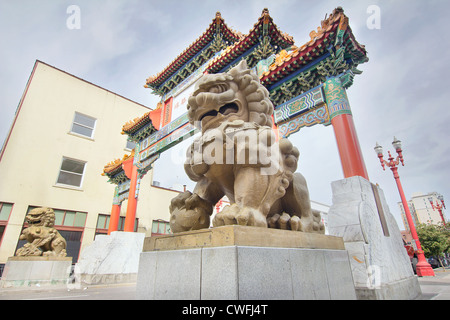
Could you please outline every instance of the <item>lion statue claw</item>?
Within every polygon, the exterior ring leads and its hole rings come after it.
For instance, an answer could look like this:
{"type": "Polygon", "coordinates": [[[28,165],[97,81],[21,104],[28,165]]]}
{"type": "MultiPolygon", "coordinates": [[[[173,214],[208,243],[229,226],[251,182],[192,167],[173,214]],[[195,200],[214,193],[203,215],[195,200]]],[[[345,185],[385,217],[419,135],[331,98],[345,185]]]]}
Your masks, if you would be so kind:
{"type": "Polygon", "coordinates": [[[209,227],[210,221],[214,206],[225,194],[231,203],[214,216],[213,226],[240,225],[285,229],[307,232],[324,233],[324,227],[319,213],[311,209],[308,189],[305,179],[300,173],[296,173],[299,151],[288,139],[277,140],[272,125],[273,105],[270,100],[267,89],[259,83],[259,79],[253,71],[247,68],[246,62],[242,61],[228,72],[219,74],[207,74],[198,80],[193,94],[188,101],[188,114],[190,123],[201,129],[202,135],[196,139],[187,151],[187,158],[184,166],[187,174],[196,184],[193,193],[187,192],[182,193],[172,200],[170,207],[171,216],[170,221],[171,228],[174,233],[209,227]]]}
{"type": "Polygon", "coordinates": [[[49,256],[64,257],[67,255],[66,250],[66,241],[54,227],[55,217],[54,211],[50,208],[35,208],[28,213],[26,217],[29,227],[23,230],[22,234],[20,235],[19,239],[29,241],[25,245],[16,251],[16,256],[49,256]]]}
{"type": "Polygon", "coordinates": [[[202,229],[203,228],[208,228],[210,224],[210,213],[212,210],[212,205],[198,196],[197,194],[187,191],[180,194],[176,197],[172,199],[169,209],[171,213],[170,221],[171,229],[174,233],[190,230],[202,229]]]}

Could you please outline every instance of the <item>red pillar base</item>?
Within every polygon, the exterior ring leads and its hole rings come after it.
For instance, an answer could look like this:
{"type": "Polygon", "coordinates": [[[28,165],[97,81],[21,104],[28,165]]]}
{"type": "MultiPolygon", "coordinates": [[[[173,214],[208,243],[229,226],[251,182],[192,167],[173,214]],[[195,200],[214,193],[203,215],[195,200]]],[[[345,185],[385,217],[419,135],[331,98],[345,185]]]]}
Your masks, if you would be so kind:
{"type": "Polygon", "coordinates": [[[421,277],[428,276],[435,276],[435,275],[434,271],[429,263],[425,261],[420,261],[416,266],[416,272],[417,276],[421,277]]]}

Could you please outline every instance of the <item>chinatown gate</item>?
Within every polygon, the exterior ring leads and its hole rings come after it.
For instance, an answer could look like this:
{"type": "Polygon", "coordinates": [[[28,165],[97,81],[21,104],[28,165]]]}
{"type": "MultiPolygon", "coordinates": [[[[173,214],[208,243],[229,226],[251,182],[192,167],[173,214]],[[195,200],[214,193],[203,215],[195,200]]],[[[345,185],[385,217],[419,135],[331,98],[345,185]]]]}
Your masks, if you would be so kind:
{"type": "Polygon", "coordinates": [[[268,89],[274,106],[273,123],[278,137],[287,137],[305,127],[320,124],[333,126],[345,178],[359,176],[369,179],[361,152],[346,91],[351,86],[354,76],[362,72],[355,68],[360,64],[368,61],[367,52],[355,39],[342,8],[338,7],[329,17],[322,21],[317,30],[310,33],[311,40],[300,47],[296,47],[292,37],[278,29],[268,11],[264,9],[261,16],[247,35],[231,30],[218,12],[206,31],[167,67],[157,75],[148,78],[145,87],[153,89],[153,93],[161,96],[161,101],[156,109],[124,125],[122,133],[128,135],[128,140],[135,142],[136,146],[132,155],[106,165],[103,172],[116,187],[108,232],[117,231],[121,202],[128,198],[128,203],[124,231],[134,231],[136,209],[140,180],[150,169],[161,153],[197,132],[196,128],[188,123],[187,110],[187,101],[194,89],[195,83],[204,73],[215,73],[226,72],[244,59],[249,67],[254,69],[263,85],[268,89]]]}
{"type": "Polygon", "coordinates": [[[205,32],[160,73],[147,79],[145,86],[161,97],[156,109],[125,124],[121,132],[137,145],[132,154],[105,166],[104,173],[112,184],[116,184],[108,233],[117,230],[122,201],[128,199],[124,231],[133,232],[134,228],[140,181],[164,151],[196,133],[197,129],[187,121],[187,100],[194,90],[195,83],[202,75],[225,72],[235,66],[242,60],[259,76],[260,81],[267,89],[274,106],[273,127],[278,137],[288,137],[303,128],[319,124],[333,127],[345,180],[332,183],[333,203],[329,213],[329,233],[343,238],[351,260],[354,283],[360,298],[386,299],[386,292],[396,292],[400,280],[402,289],[416,287],[410,266],[388,265],[391,261],[405,257],[409,260],[401,242],[400,232],[386,205],[382,191],[370,183],[361,151],[346,90],[351,86],[355,75],[361,74],[357,66],[368,61],[366,48],[357,42],[349,25],[349,20],[342,8],[338,7],[322,21],[317,29],[310,32],[310,40],[299,47],[295,46],[293,38],[278,29],[267,9],[263,10],[260,17],[248,34],[244,35],[229,28],[218,12],[205,32]],[[375,223],[377,230],[372,241],[371,236],[375,223]],[[354,199],[358,202],[338,199],[354,199]],[[365,221],[369,227],[361,225],[365,221]],[[390,285],[395,282],[397,287],[390,285]]]}

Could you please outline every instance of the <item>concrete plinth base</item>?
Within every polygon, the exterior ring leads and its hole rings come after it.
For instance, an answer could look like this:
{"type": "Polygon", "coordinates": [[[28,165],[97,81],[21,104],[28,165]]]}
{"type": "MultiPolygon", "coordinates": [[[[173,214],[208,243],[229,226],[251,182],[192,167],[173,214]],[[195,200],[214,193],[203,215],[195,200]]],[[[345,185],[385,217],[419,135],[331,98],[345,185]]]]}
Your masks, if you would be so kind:
{"type": "Polygon", "coordinates": [[[382,190],[365,179],[360,177],[353,177],[337,181],[332,183],[333,197],[333,203],[328,214],[328,225],[329,233],[336,236],[343,237],[345,247],[349,254],[352,269],[353,277],[358,299],[375,299],[379,300],[406,299],[413,299],[422,293],[416,276],[414,275],[410,260],[404,247],[398,226],[388,207],[382,190]]]}
{"type": "Polygon", "coordinates": [[[137,286],[137,299],[181,299],[204,300],[225,299],[229,300],[316,299],[356,299],[348,255],[344,249],[341,238],[283,230],[236,226],[228,226],[216,228],[182,233],[174,235],[148,238],[140,259],[137,286]],[[257,246],[258,238],[261,245],[257,246]],[[278,247],[284,243],[285,247],[278,247]],[[184,247],[177,250],[177,246],[184,247]]]}
{"type": "Polygon", "coordinates": [[[360,300],[411,300],[415,299],[421,295],[421,290],[416,276],[412,276],[407,278],[392,282],[383,284],[372,288],[364,287],[355,288],[356,290],[357,298],[360,300]]]}
{"type": "Polygon", "coordinates": [[[82,251],[80,258],[75,267],[74,272],[76,283],[81,284],[108,284],[134,282],[136,281],[139,261],[139,256],[142,251],[145,234],[141,233],[125,232],[118,232],[113,232],[109,235],[98,235],[93,243],[82,251]]]}
{"type": "Polygon", "coordinates": [[[46,286],[53,285],[62,285],[66,284],[69,278],[71,269],[72,261],[72,257],[47,257],[38,256],[34,257],[12,257],[8,258],[2,277],[1,284],[1,288],[16,287],[46,286]]]}

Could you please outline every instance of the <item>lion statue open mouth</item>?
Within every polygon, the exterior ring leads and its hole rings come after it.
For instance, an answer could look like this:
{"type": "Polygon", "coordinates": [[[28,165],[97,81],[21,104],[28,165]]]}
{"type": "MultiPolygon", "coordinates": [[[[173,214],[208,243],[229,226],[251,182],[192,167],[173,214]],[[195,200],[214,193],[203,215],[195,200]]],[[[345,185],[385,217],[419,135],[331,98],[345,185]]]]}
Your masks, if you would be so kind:
{"type": "Polygon", "coordinates": [[[50,208],[34,208],[26,215],[26,220],[29,226],[28,228],[24,229],[19,239],[29,241],[23,247],[18,249],[16,253],[17,256],[51,256],[64,257],[67,255],[66,250],[66,241],[54,227],[55,215],[54,211],[50,208]]]}
{"type": "Polygon", "coordinates": [[[213,219],[213,226],[219,226],[237,224],[241,225],[287,229],[298,231],[324,233],[324,227],[319,213],[311,209],[309,195],[305,179],[300,173],[296,173],[299,151],[285,138],[277,142],[272,126],[273,105],[270,100],[268,90],[261,85],[257,76],[253,71],[247,68],[246,62],[242,61],[227,73],[215,74],[207,74],[198,80],[193,94],[188,100],[188,114],[190,123],[201,129],[202,135],[195,140],[187,152],[187,157],[184,167],[188,176],[197,183],[193,193],[187,191],[172,199],[170,207],[170,225],[174,233],[209,227],[214,206],[225,194],[230,201],[230,205],[223,208],[213,219]]]}
{"type": "Polygon", "coordinates": [[[273,106],[271,102],[268,98],[268,91],[260,84],[256,75],[252,75],[251,70],[246,67],[245,60],[228,73],[205,75],[198,81],[196,89],[189,100],[188,107],[188,114],[191,123],[199,122],[203,133],[212,128],[217,126],[226,121],[241,120],[248,123],[254,122],[262,126],[272,126],[271,114],[273,113],[273,106]]]}

